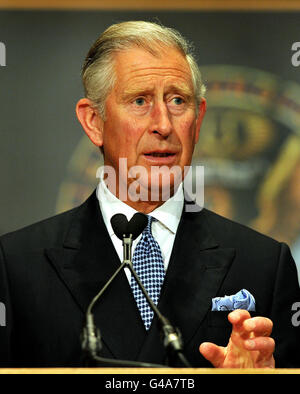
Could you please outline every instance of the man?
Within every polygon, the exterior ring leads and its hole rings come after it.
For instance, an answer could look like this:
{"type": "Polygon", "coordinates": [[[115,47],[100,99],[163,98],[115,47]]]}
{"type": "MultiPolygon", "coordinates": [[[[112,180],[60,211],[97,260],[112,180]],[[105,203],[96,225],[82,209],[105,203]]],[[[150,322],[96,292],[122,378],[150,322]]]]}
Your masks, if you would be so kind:
{"type": "MultiPolygon", "coordinates": [[[[110,220],[115,213],[124,213],[129,220],[137,210],[155,219],[149,219],[146,238],[145,232],[134,242],[133,259],[142,273],[149,254],[155,249],[156,259],[161,265],[159,292],[155,295],[159,310],[182,332],[185,355],[193,367],[299,367],[299,329],[291,324],[292,305],[300,299],[300,294],[295,265],[286,246],[204,209],[193,212],[188,210],[180,181],[191,162],[194,147],[197,142],[206,107],[200,73],[186,43],[176,31],[154,24],[145,22],[125,22],[110,27],[100,36],[87,55],[83,70],[83,78],[86,96],[78,102],[76,110],[79,121],[92,142],[103,151],[105,167],[114,170],[118,182],[110,185],[106,176],[102,175],[97,191],[80,207],[1,238],[0,267],[0,300],[5,302],[7,310],[7,324],[0,332],[1,363],[5,366],[79,366],[82,362],[80,336],[87,308],[93,298],[119,266],[122,259],[122,244],[111,227],[110,220]],[[212,310],[213,298],[236,294],[243,289],[254,298],[255,312],[239,309],[232,312],[212,310]],[[163,166],[165,171],[175,168],[180,169],[167,179],[163,176],[153,179],[152,168],[163,166]],[[147,238],[149,249],[143,258],[136,257],[141,244],[147,238]],[[165,192],[169,187],[170,197],[165,202],[165,192]],[[153,187],[157,198],[150,198],[153,187]]],[[[160,340],[157,318],[143,315],[133,278],[125,271],[113,283],[94,307],[95,322],[102,335],[102,357],[160,363],[165,363],[165,350],[160,340]]],[[[146,285],[150,273],[143,278],[146,285]]]]}

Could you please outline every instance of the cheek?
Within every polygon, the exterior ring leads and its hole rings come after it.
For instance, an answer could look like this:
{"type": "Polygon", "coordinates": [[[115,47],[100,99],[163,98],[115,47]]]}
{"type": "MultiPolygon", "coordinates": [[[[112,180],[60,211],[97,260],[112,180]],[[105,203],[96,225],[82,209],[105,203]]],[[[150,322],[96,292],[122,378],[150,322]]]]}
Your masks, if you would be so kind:
{"type": "Polygon", "coordinates": [[[139,142],[142,137],[144,128],[134,120],[128,118],[123,120],[119,122],[114,124],[113,131],[114,138],[112,142],[114,146],[120,157],[126,157],[130,160],[131,157],[133,161],[138,150],[139,142]]]}
{"type": "Polygon", "coordinates": [[[124,122],[123,126],[122,131],[124,134],[125,143],[128,150],[130,147],[135,153],[138,148],[140,141],[145,133],[145,127],[139,122],[134,119],[129,119],[128,121],[124,122]]]}
{"type": "Polygon", "coordinates": [[[178,134],[181,141],[182,146],[183,150],[189,150],[187,151],[193,150],[195,144],[196,130],[195,124],[195,120],[191,120],[185,120],[181,122],[179,126],[179,130],[178,134]]]}

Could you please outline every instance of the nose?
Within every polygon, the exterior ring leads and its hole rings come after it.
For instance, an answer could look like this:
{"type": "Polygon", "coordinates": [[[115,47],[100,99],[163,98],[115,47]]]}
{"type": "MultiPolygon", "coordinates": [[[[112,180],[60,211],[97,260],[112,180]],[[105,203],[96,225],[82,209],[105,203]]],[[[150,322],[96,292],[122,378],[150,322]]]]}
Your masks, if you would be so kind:
{"type": "Polygon", "coordinates": [[[170,116],[166,103],[162,102],[158,103],[156,103],[153,107],[151,113],[151,121],[150,132],[158,134],[164,138],[168,137],[172,131],[173,125],[172,127],[172,122],[170,116]]]}

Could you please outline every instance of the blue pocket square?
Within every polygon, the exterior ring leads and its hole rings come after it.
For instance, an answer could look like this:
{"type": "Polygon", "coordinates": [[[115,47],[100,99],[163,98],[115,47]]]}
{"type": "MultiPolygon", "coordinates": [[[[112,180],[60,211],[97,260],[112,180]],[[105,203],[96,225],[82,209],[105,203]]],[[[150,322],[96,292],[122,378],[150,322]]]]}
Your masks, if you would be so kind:
{"type": "Polygon", "coordinates": [[[243,309],[249,311],[255,311],[255,300],[252,294],[246,290],[243,289],[234,295],[222,297],[217,297],[212,299],[212,311],[232,311],[238,309],[243,309]]]}

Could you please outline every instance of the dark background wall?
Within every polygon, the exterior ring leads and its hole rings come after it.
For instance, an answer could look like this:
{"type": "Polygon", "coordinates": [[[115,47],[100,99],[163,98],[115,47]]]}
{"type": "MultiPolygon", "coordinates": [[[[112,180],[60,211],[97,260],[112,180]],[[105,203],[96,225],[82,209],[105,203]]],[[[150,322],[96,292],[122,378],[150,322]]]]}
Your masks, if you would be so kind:
{"type": "MultiPolygon", "coordinates": [[[[224,81],[233,79],[235,69],[249,86],[252,79],[265,89],[268,80],[272,86],[273,99],[278,98],[286,89],[292,102],[280,103],[271,114],[266,111],[258,115],[266,122],[270,120],[274,145],[260,153],[265,161],[263,176],[273,167],[284,137],[294,136],[292,151],[297,151],[299,145],[300,123],[298,119],[299,107],[300,67],[294,67],[291,62],[291,45],[299,40],[300,13],[293,12],[164,12],[47,11],[0,11],[0,41],[6,45],[6,66],[0,68],[0,235],[47,217],[80,201],[98,183],[93,169],[96,165],[99,156],[95,148],[86,146],[82,139],[83,132],[75,116],[75,103],[83,94],[80,77],[80,71],[83,59],[91,44],[104,29],[113,23],[128,20],[158,20],[164,24],[177,29],[195,44],[195,53],[199,64],[203,69],[203,78],[213,92],[216,86],[210,86],[209,76],[215,80],[222,74],[224,81]],[[277,115],[282,110],[289,119],[282,120],[285,114],[277,115]],[[85,173],[86,164],[92,169],[89,173],[85,173]],[[219,75],[215,65],[222,65],[219,75]],[[286,112],[282,107],[285,103],[288,108],[286,112]]],[[[255,219],[264,217],[255,203],[259,188],[252,188],[250,193],[239,194],[230,186],[225,190],[236,198],[231,207],[240,206],[240,211],[222,210],[222,204],[211,204],[217,211],[259,229],[275,237],[277,233],[272,225],[259,227],[255,219]],[[250,205],[241,203],[245,194],[253,196],[253,213],[248,215],[239,214],[250,205]]],[[[286,229],[293,227],[293,234],[286,237],[282,234],[277,236],[291,245],[296,260],[300,266],[300,226],[287,220],[286,229]]],[[[209,136],[211,120],[222,107],[208,89],[208,100],[209,116],[201,131],[209,136]]],[[[294,217],[300,214],[300,202],[299,179],[296,172],[292,177],[294,197],[293,204],[294,217]]],[[[252,114],[259,113],[260,99],[256,99],[254,108],[247,108],[247,103],[255,99],[244,89],[245,108],[238,109],[252,114]]],[[[279,203],[277,191],[275,205],[277,225],[280,224],[279,203]]],[[[282,180],[278,185],[283,194],[291,193],[282,180]]],[[[211,160],[215,158],[204,149],[203,156],[211,160]]],[[[290,215],[291,206],[286,198],[284,203],[290,215]]],[[[238,164],[247,159],[233,155],[238,164]]],[[[224,203],[225,199],[220,192],[217,197],[224,203]]],[[[286,154],[285,168],[290,159],[286,154]]],[[[257,179],[257,186],[262,177],[257,179]]]]}

